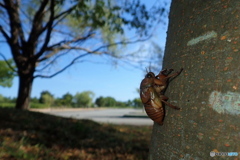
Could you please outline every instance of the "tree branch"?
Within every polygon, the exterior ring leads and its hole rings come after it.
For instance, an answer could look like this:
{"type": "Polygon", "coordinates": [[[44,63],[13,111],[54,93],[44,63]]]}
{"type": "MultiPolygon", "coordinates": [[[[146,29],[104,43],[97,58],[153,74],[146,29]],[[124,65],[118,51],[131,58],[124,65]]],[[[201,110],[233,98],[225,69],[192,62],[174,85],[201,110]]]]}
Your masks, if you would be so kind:
{"type": "Polygon", "coordinates": [[[56,1],[52,0],[51,0],[50,5],[50,15],[47,26],[47,34],[46,32],[45,40],[40,50],[36,55],[35,58],[38,59],[45,51],[50,40],[51,36],[51,34],[53,27],[52,28],[54,21],[54,13],[55,15],[54,8],[55,4],[54,2],[56,1]]]}
{"type": "Polygon", "coordinates": [[[60,13],[53,18],[56,19],[57,19],[63,16],[64,18],[66,16],[71,12],[77,7],[77,4],[73,6],[68,9],[67,10],[60,13]]]}
{"type": "MultiPolygon", "coordinates": [[[[102,54],[105,52],[94,52],[85,48],[77,47],[69,47],[71,46],[64,48],[62,49],[64,50],[68,49],[68,51],[67,51],[62,54],[57,55],[54,59],[50,61],[47,65],[42,68],[38,70],[35,71],[39,71],[38,72],[43,70],[50,66],[52,64],[59,58],[63,56],[73,49],[76,50],[82,50],[87,52],[85,53],[92,54],[102,54]]],[[[81,58],[81,57],[82,56],[78,57],[81,58]]],[[[55,51],[58,52],[60,51],[55,51]]]]}
{"type": "Polygon", "coordinates": [[[4,0],[5,5],[5,9],[6,9],[9,16],[11,32],[11,37],[13,45],[14,44],[18,44],[18,40],[20,39],[22,44],[26,42],[25,41],[23,30],[20,22],[19,12],[17,11],[19,11],[19,7],[18,3],[14,4],[14,2],[10,0],[4,0]]]}
{"type": "Polygon", "coordinates": [[[0,31],[3,35],[5,39],[6,39],[9,44],[11,44],[11,41],[9,36],[2,27],[1,25],[0,27],[0,31]]]}
{"type": "Polygon", "coordinates": [[[49,1],[50,0],[44,0],[41,4],[41,5],[35,15],[33,19],[32,26],[32,30],[31,28],[30,35],[28,41],[28,43],[34,43],[35,41],[35,44],[37,39],[41,33],[42,27],[42,23],[44,16],[44,10],[47,5],[49,1]]]}
{"type": "Polygon", "coordinates": [[[133,44],[138,42],[142,42],[147,40],[151,38],[152,35],[149,36],[143,39],[139,39],[134,41],[122,41],[110,44],[104,45],[92,51],[95,52],[101,50],[101,49],[110,47],[120,45],[133,44]]]}
{"type": "Polygon", "coordinates": [[[0,3],[0,6],[4,8],[6,8],[6,6],[2,3],[0,3]]]}
{"type": "MultiPolygon", "coordinates": [[[[35,78],[39,77],[42,78],[51,78],[61,73],[71,66],[79,59],[90,54],[97,53],[98,53],[98,51],[104,48],[106,48],[117,45],[122,44],[130,44],[139,42],[144,41],[145,41],[151,37],[147,37],[146,39],[142,39],[133,41],[123,42],[122,41],[120,42],[115,43],[102,46],[96,49],[91,51],[86,49],[83,50],[87,51],[87,53],[80,55],[76,57],[67,65],[63,68],[57,72],[49,76],[45,75],[37,75],[33,77],[35,78]]],[[[84,48],[76,47],[76,49],[81,49],[81,50],[84,48]]],[[[110,54],[108,54],[105,52],[108,56],[110,54]]],[[[58,59],[60,57],[59,55],[58,59]]],[[[55,61],[50,61],[53,62],[55,61]]],[[[74,49],[73,47],[72,49],[74,49]]],[[[103,51],[102,53],[104,53],[103,51]]]]}
{"type": "Polygon", "coordinates": [[[37,73],[38,72],[42,71],[47,68],[52,64],[59,58],[63,56],[69,52],[70,51],[67,51],[63,53],[58,55],[52,60],[42,68],[40,69],[36,69],[37,73]]]}
{"type": "Polygon", "coordinates": [[[78,56],[71,61],[71,63],[70,63],[66,66],[57,72],[49,76],[41,75],[37,75],[33,77],[35,78],[39,77],[42,78],[51,78],[61,73],[71,66],[79,59],[83,57],[88,55],[90,53],[85,53],[85,54],[78,56]]]}
{"type": "Polygon", "coordinates": [[[86,48],[80,48],[68,46],[70,45],[68,44],[75,43],[85,40],[93,35],[94,34],[90,34],[84,37],[80,37],[69,41],[64,40],[59,42],[59,43],[54,44],[46,48],[46,51],[52,51],[52,52],[46,55],[44,55],[46,56],[42,58],[37,61],[39,62],[43,61],[49,58],[57,53],[59,53],[57,52],[63,50],[67,49],[70,50],[74,49],[83,50],[87,52],[91,52],[91,51],[84,49],[86,48]]]}
{"type": "Polygon", "coordinates": [[[84,40],[88,39],[88,38],[93,36],[95,34],[90,34],[90,32],[87,36],[83,37],[79,37],[75,39],[67,41],[68,40],[63,40],[58,43],[52,45],[48,47],[47,46],[47,50],[52,50],[56,47],[60,46],[61,48],[61,45],[65,45],[65,46],[70,44],[73,43],[77,43],[84,40]]]}
{"type": "Polygon", "coordinates": [[[16,71],[8,61],[5,56],[1,53],[0,54],[0,55],[4,60],[7,64],[10,69],[14,72],[17,73],[17,69],[16,71]]]}
{"type": "Polygon", "coordinates": [[[39,35],[43,33],[43,32],[49,28],[49,26],[50,24],[53,30],[54,28],[54,27],[64,19],[76,6],[76,5],[72,7],[56,16],[53,17],[53,21],[57,20],[54,24],[52,23],[48,23],[51,21],[47,21],[49,22],[43,27],[42,28],[40,32],[39,31],[39,35]],[[59,18],[61,19],[58,19],[59,18]]]}

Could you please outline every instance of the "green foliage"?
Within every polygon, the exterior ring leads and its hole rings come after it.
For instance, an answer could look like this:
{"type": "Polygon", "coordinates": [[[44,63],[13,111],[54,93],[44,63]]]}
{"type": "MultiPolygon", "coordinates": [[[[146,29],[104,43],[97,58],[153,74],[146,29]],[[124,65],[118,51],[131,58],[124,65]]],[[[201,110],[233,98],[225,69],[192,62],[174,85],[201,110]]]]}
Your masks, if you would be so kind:
{"type": "MultiPolygon", "coordinates": [[[[140,108],[142,107],[142,103],[139,97],[132,100],[129,100],[125,102],[115,100],[115,98],[111,97],[103,97],[101,96],[96,99],[94,104],[93,102],[94,93],[90,91],[86,91],[79,93],[78,93],[74,96],[69,93],[63,94],[62,98],[58,98],[54,99],[53,95],[48,91],[42,91],[39,99],[36,97],[31,98],[31,102],[30,104],[31,108],[38,108],[59,107],[93,107],[95,103],[95,105],[99,107],[110,107],[119,108],[132,107],[136,107],[140,108]]],[[[15,106],[16,98],[12,98],[4,97],[4,96],[0,94],[0,107],[8,107],[12,108],[15,106]]]]}
{"type": "Polygon", "coordinates": [[[32,102],[31,104],[30,102],[30,108],[40,109],[44,108],[48,108],[50,106],[45,104],[40,103],[36,103],[32,102]]]}
{"type": "Polygon", "coordinates": [[[78,93],[77,92],[73,98],[73,100],[75,107],[90,107],[94,104],[92,102],[94,95],[95,94],[91,91],[83,91],[85,92],[78,93]]]}
{"type": "Polygon", "coordinates": [[[46,105],[48,107],[49,107],[53,104],[54,100],[54,96],[48,91],[42,91],[40,97],[39,102],[46,105]]]}
{"type": "Polygon", "coordinates": [[[151,34],[151,30],[152,26],[156,23],[160,16],[159,11],[161,7],[159,6],[155,6],[149,11],[146,6],[139,1],[141,0],[131,0],[133,1],[125,0],[121,1],[113,0],[89,0],[87,1],[79,1],[76,8],[67,18],[67,22],[69,29],[75,33],[75,36],[83,35],[92,30],[94,33],[94,35],[99,35],[99,36],[104,44],[109,45],[107,49],[111,54],[113,56],[118,56],[120,47],[118,49],[117,45],[111,45],[117,42],[122,42],[123,46],[129,37],[125,33],[126,28],[134,30],[138,36],[144,36],[151,34]]]}
{"type": "Polygon", "coordinates": [[[104,97],[100,96],[100,97],[96,99],[95,104],[99,107],[112,107],[116,106],[117,102],[113,97],[104,97]]]}
{"type": "Polygon", "coordinates": [[[59,106],[64,107],[73,107],[74,106],[73,101],[73,95],[69,94],[71,93],[67,93],[63,95],[62,98],[56,98],[54,102],[54,106],[59,107],[59,106]]]}
{"type": "Polygon", "coordinates": [[[65,106],[63,107],[68,107],[63,105],[63,101],[62,98],[56,98],[54,102],[53,106],[60,107],[65,106]]]}
{"type": "MultiPolygon", "coordinates": [[[[156,13],[159,13],[160,9],[156,6],[149,11],[146,6],[140,2],[140,0],[129,1],[129,0],[124,1],[110,0],[104,1],[106,0],[97,0],[95,1],[91,0],[86,1],[78,1],[77,7],[71,15],[72,20],[78,21],[77,26],[71,25],[73,27],[78,27],[81,29],[85,29],[90,27],[94,29],[99,29],[104,28],[108,30],[113,33],[119,33],[123,34],[124,32],[123,26],[125,25],[132,29],[136,29],[138,34],[143,32],[147,33],[146,28],[150,28],[153,24],[152,22],[157,20],[155,19],[161,15],[156,15],[156,13]],[[78,23],[82,21],[84,23],[78,23]]],[[[71,24],[71,20],[70,23],[71,24]]]]}
{"type": "Polygon", "coordinates": [[[15,103],[9,102],[0,102],[0,107],[5,108],[14,108],[15,107],[15,103]]]}
{"type": "MultiPolygon", "coordinates": [[[[0,86],[7,87],[11,87],[12,85],[12,81],[15,75],[14,73],[9,67],[5,61],[0,61],[0,86]]],[[[8,60],[8,62],[12,67],[13,65],[13,60],[8,60]]]]}
{"type": "Polygon", "coordinates": [[[4,97],[4,96],[0,94],[0,107],[13,108],[15,107],[15,98],[11,99],[12,98],[4,97]]]}
{"type": "Polygon", "coordinates": [[[3,95],[0,94],[0,102],[4,102],[4,98],[5,99],[3,95]]]}
{"type": "Polygon", "coordinates": [[[108,27],[109,31],[114,33],[119,32],[123,32],[122,26],[122,19],[120,16],[120,8],[118,7],[114,7],[113,5],[114,1],[110,1],[106,2],[107,1],[100,0],[92,1],[94,0],[90,0],[88,1],[78,1],[77,7],[76,8],[68,18],[68,23],[70,27],[75,28],[80,31],[85,30],[91,28],[94,30],[100,29],[104,27],[108,27]]]}
{"type": "Polygon", "coordinates": [[[73,95],[69,94],[71,93],[67,93],[63,95],[62,98],[62,105],[67,106],[72,106],[73,102],[73,95]]]}
{"type": "Polygon", "coordinates": [[[115,106],[122,108],[127,107],[127,104],[125,102],[117,101],[116,102],[115,106]]]}
{"type": "Polygon", "coordinates": [[[134,105],[133,101],[129,100],[126,102],[118,101],[113,98],[114,97],[103,97],[102,96],[98,97],[95,101],[95,104],[99,107],[115,107],[120,108],[129,107],[133,107],[134,105]]]}
{"type": "Polygon", "coordinates": [[[39,103],[39,99],[37,97],[33,97],[32,99],[31,97],[31,102],[34,103],[39,103]]]}
{"type": "Polygon", "coordinates": [[[133,101],[133,106],[138,108],[142,108],[143,106],[143,105],[140,98],[135,98],[133,101]]]}
{"type": "Polygon", "coordinates": [[[103,98],[105,99],[105,106],[109,107],[113,106],[116,106],[116,100],[112,97],[107,97],[103,98]]]}
{"type": "Polygon", "coordinates": [[[125,105],[131,107],[133,106],[133,104],[132,100],[127,100],[129,101],[125,102],[125,105]]]}
{"type": "Polygon", "coordinates": [[[101,96],[95,100],[95,104],[99,107],[103,107],[105,105],[104,102],[104,98],[101,96]]]}

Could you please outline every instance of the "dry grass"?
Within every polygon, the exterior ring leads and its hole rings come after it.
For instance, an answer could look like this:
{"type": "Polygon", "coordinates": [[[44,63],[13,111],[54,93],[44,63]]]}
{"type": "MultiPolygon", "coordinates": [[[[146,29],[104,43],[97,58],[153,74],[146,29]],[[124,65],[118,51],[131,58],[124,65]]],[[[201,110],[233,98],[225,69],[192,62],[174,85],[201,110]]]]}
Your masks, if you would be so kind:
{"type": "Polygon", "coordinates": [[[152,127],[150,126],[134,126],[113,125],[101,124],[88,120],[79,120],[67,118],[62,118],[41,113],[11,109],[6,109],[0,108],[0,159],[3,160],[82,160],[143,160],[147,159],[148,149],[152,127]]]}

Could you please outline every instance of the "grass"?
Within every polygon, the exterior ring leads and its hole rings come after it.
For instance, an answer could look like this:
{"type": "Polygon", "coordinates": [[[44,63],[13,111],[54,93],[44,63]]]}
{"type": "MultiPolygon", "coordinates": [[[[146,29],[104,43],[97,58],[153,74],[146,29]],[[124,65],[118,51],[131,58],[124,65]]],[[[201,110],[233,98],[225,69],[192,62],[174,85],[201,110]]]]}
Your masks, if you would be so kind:
{"type": "Polygon", "coordinates": [[[34,109],[42,108],[40,109],[45,108],[50,108],[44,104],[38,103],[31,103],[30,105],[32,106],[29,108],[36,108],[34,109]]]}
{"type": "Polygon", "coordinates": [[[5,108],[14,108],[15,107],[15,103],[11,102],[0,102],[0,107],[5,108]]]}
{"type": "Polygon", "coordinates": [[[148,153],[148,149],[152,127],[150,126],[137,126],[117,125],[101,124],[88,120],[79,120],[67,118],[63,118],[36,112],[16,110],[9,108],[0,108],[0,160],[143,160],[147,159],[148,153]]]}

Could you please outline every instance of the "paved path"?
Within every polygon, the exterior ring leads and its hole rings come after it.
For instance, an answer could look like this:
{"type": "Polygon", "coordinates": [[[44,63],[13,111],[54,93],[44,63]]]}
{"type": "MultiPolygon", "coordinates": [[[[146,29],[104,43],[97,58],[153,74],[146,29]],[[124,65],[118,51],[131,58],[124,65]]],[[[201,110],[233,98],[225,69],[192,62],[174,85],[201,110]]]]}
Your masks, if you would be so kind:
{"type": "Polygon", "coordinates": [[[140,109],[62,109],[57,109],[59,110],[53,109],[50,109],[46,110],[36,110],[38,111],[53,115],[64,117],[69,117],[79,119],[88,119],[93,120],[97,122],[104,123],[120,124],[135,125],[153,125],[153,121],[147,117],[145,113],[140,109]]]}

